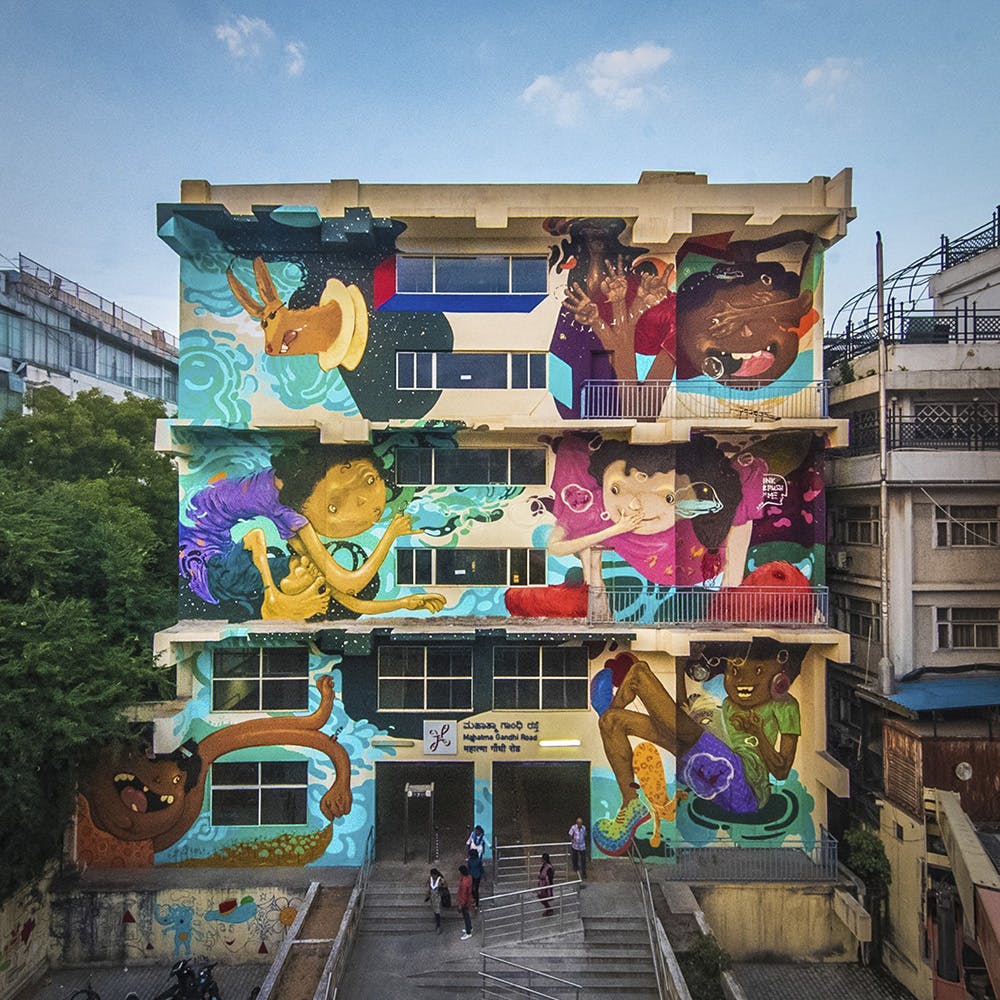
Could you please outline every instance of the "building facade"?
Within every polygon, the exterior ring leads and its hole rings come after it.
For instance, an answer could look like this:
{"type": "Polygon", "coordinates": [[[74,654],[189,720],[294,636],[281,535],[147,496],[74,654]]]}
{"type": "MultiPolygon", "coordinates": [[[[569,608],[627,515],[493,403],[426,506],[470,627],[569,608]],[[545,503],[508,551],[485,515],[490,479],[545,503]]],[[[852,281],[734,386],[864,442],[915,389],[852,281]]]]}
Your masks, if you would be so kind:
{"type": "Polygon", "coordinates": [[[118,400],[127,392],[164,400],[170,413],[176,409],[178,353],[176,339],[133,312],[20,254],[16,266],[0,267],[0,414],[23,407],[25,388],[50,384],[69,396],[94,388],[118,400]]]}
{"type": "MultiPolygon", "coordinates": [[[[880,358],[876,288],[862,293],[843,307],[827,344],[832,413],[850,422],[850,446],[829,461],[830,584],[833,624],[850,633],[851,658],[830,667],[830,753],[851,771],[851,811],[877,829],[892,867],[883,955],[886,966],[919,998],[990,996],[1000,987],[1000,877],[997,873],[997,771],[1000,752],[1000,426],[1000,303],[995,286],[1000,267],[1000,213],[989,222],[957,239],[942,238],[940,247],[885,279],[885,325],[880,358]]],[[[847,821],[847,808],[831,799],[831,824],[836,831],[847,821]]]]}
{"type": "Polygon", "coordinates": [[[828,418],[822,370],[823,254],[853,219],[849,171],[799,184],[712,185],[700,174],[644,173],[636,185],[371,185],[350,181],[264,188],[183,183],[181,203],[159,206],[159,234],[181,257],[179,418],[162,426],[159,444],[179,462],[179,623],[158,636],[159,652],[178,672],[178,701],[157,711],[149,753],[107,757],[84,782],[75,851],[87,864],[359,864],[373,837],[384,855],[453,849],[477,823],[492,842],[561,842],[577,815],[591,828],[593,856],[621,856],[634,842],[645,855],[676,862],[678,848],[736,842],[813,848],[825,838],[827,794],[847,795],[846,771],[826,754],[826,661],[846,658],[846,637],[830,627],[825,578],[825,448],[844,443],[845,424],[828,418]]]}

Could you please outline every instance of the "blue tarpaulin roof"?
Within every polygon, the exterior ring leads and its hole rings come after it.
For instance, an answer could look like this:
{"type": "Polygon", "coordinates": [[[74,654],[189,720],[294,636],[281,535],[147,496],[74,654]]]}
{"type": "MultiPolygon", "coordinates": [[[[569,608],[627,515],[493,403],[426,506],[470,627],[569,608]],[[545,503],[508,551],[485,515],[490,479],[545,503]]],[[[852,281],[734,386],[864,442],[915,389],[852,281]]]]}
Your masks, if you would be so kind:
{"type": "Polygon", "coordinates": [[[1000,673],[953,676],[942,676],[926,675],[917,679],[898,683],[896,691],[891,694],[862,692],[878,702],[892,704],[885,707],[899,706],[905,714],[995,705],[1000,705],[1000,673]]]}

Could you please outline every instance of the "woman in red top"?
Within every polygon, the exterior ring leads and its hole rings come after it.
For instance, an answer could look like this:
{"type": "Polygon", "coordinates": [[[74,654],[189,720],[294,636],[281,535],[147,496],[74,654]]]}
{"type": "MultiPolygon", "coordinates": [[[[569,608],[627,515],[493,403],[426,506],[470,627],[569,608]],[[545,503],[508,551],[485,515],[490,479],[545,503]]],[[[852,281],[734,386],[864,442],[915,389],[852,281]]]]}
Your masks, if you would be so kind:
{"type": "Polygon", "coordinates": [[[472,926],[470,912],[473,901],[473,881],[466,865],[460,865],[459,869],[460,877],[457,890],[457,906],[463,918],[465,927],[460,939],[465,940],[472,938],[472,926]]]}

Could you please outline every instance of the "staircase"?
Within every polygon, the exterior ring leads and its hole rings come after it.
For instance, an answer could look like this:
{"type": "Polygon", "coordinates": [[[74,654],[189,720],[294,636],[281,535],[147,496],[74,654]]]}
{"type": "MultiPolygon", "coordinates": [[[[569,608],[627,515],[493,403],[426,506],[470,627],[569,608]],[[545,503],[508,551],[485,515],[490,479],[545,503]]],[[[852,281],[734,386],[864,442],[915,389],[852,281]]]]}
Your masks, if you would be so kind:
{"type": "MultiPolygon", "coordinates": [[[[432,911],[424,900],[423,867],[375,864],[358,933],[339,994],[351,1000],[375,1000],[408,995],[476,1000],[481,996],[480,972],[484,969],[483,952],[581,985],[580,1000],[619,996],[642,1000],[657,1000],[654,972],[641,907],[632,886],[622,882],[588,883],[581,896],[583,930],[527,942],[484,943],[479,915],[473,917],[474,938],[461,941],[462,920],[455,908],[442,913],[442,934],[435,933],[432,911]]],[[[528,986],[527,973],[493,964],[486,967],[491,974],[528,986]]],[[[532,989],[576,1000],[574,991],[554,990],[551,982],[535,978],[532,989]]]]}

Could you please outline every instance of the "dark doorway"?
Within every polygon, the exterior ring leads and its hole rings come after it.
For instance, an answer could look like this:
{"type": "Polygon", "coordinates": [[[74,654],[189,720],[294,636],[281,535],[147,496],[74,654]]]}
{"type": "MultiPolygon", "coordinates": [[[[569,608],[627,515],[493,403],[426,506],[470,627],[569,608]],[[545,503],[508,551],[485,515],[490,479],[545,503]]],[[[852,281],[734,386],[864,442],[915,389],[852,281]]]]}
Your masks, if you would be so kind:
{"type": "Polygon", "coordinates": [[[439,856],[461,855],[474,815],[474,766],[470,762],[429,763],[421,762],[376,762],[376,850],[378,858],[394,861],[403,861],[404,833],[406,833],[408,861],[423,864],[428,861],[428,850],[441,852],[439,856]],[[424,798],[410,798],[407,811],[406,785],[428,785],[434,783],[433,828],[431,828],[431,800],[424,798]],[[403,830],[408,815],[409,830],[403,830]]]}
{"type": "Polygon", "coordinates": [[[586,761],[494,763],[492,771],[494,837],[502,844],[527,844],[554,843],[567,840],[567,832],[578,816],[582,816],[586,825],[590,826],[590,763],[586,761]]]}

